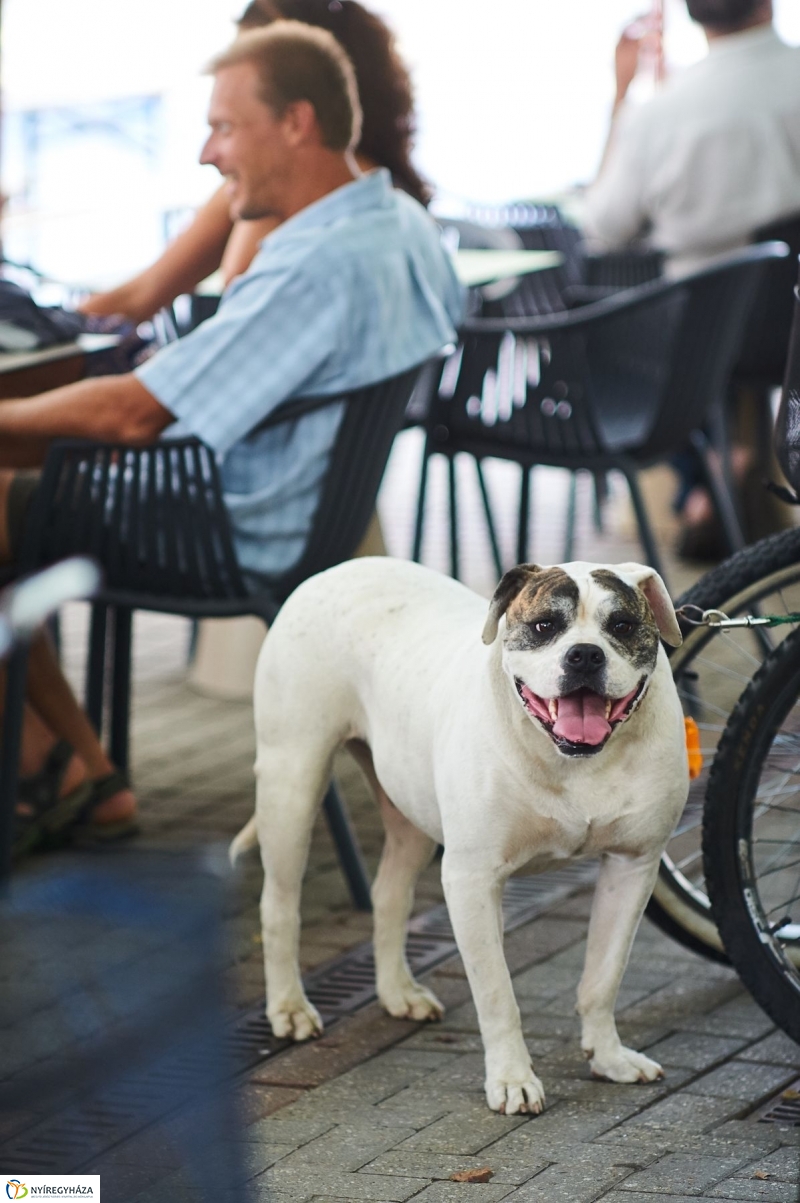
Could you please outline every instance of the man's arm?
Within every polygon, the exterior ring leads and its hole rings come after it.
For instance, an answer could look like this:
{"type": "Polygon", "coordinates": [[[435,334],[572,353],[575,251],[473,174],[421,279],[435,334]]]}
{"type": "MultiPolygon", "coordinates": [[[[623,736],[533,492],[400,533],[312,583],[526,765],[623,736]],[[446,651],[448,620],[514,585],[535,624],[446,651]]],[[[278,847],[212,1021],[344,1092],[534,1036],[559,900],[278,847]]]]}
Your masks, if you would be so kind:
{"type": "Polygon", "coordinates": [[[92,378],[61,387],[33,397],[0,402],[0,467],[34,467],[43,464],[51,440],[62,437],[84,438],[138,445],[151,443],[175,418],[133,374],[92,378]]]}
{"type": "Polygon", "coordinates": [[[615,68],[616,90],[608,136],[597,177],[584,196],[583,222],[585,233],[591,238],[598,239],[609,249],[623,246],[642,233],[647,221],[647,215],[642,199],[643,175],[642,148],[638,137],[634,137],[631,130],[631,114],[623,112],[626,97],[639,68],[641,54],[645,49],[658,58],[661,50],[661,29],[651,15],[641,17],[623,31],[615,50],[615,68]]]}

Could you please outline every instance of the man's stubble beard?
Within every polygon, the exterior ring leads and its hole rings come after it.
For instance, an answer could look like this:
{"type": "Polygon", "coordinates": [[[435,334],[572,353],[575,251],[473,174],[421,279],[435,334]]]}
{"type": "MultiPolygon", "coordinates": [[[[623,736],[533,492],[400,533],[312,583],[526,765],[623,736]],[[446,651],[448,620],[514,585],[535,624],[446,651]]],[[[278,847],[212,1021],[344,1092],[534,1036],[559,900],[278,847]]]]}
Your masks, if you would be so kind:
{"type": "Polygon", "coordinates": [[[254,221],[269,218],[276,218],[280,219],[281,215],[276,208],[270,206],[250,204],[242,207],[236,217],[236,220],[249,221],[254,221]]]}

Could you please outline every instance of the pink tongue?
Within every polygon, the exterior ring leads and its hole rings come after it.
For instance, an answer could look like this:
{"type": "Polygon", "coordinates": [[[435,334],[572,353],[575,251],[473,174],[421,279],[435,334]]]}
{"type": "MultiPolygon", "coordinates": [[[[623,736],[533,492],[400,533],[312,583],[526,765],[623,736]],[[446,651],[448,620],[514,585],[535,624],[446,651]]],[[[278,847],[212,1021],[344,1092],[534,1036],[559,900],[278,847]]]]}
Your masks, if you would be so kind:
{"type": "Polygon", "coordinates": [[[606,703],[604,698],[589,691],[581,691],[558,698],[558,715],[553,727],[554,735],[574,743],[585,743],[593,746],[602,743],[611,731],[611,727],[605,716],[606,703]]]}

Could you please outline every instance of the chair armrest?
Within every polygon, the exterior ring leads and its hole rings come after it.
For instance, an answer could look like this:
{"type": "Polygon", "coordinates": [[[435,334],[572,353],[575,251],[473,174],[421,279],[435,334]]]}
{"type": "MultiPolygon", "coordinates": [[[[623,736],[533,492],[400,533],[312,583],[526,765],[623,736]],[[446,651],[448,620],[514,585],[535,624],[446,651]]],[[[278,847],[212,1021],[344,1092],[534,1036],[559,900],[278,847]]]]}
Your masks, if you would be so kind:
{"type": "MultiPolygon", "coordinates": [[[[346,400],[349,393],[295,398],[282,402],[276,409],[251,430],[250,434],[291,421],[328,406],[346,400]]],[[[430,391],[436,386],[437,374],[448,355],[456,348],[453,346],[417,365],[419,375],[415,389],[430,391]]],[[[353,389],[352,392],[358,392],[362,389],[353,389]]]]}
{"type": "Polygon", "coordinates": [[[749,246],[713,261],[692,274],[674,280],[661,278],[616,293],[604,299],[573,310],[529,318],[469,319],[462,325],[460,334],[483,334],[495,336],[507,332],[520,335],[543,336],[559,331],[575,331],[596,325],[644,305],[682,293],[688,293],[694,284],[702,285],[705,280],[712,280],[721,273],[748,269],[757,263],[765,263],[786,258],[790,253],[787,244],[780,242],[769,242],[749,246]]]}
{"type": "Polygon", "coordinates": [[[520,335],[545,335],[563,330],[577,330],[597,323],[681,289],[682,281],[659,279],[633,288],[624,290],[574,309],[533,317],[476,318],[467,320],[460,328],[460,334],[479,334],[494,335],[508,332],[520,335]]]}

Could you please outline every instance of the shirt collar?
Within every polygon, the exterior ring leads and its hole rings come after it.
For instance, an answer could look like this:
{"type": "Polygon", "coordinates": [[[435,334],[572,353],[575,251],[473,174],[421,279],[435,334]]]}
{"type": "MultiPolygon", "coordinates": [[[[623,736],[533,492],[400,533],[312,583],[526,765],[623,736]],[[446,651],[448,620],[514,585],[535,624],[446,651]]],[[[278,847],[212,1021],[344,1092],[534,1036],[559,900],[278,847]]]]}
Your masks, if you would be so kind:
{"type": "Polygon", "coordinates": [[[708,45],[709,56],[717,57],[726,56],[737,53],[748,53],[752,50],[762,46],[782,44],[773,25],[768,24],[750,29],[722,36],[711,40],[708,45]]]}
{"type": "Polygon", "coordinates": [[[391,204],[393,190],[390,172],[384,168],[378,168],[363,175],[323,196],[291,217],[268,236],[269,245],[274,246],[285,238],[292,238],[296,233],[331,225],[344,216],[348,217],[370,210],[386,207],[391,204]]]}

